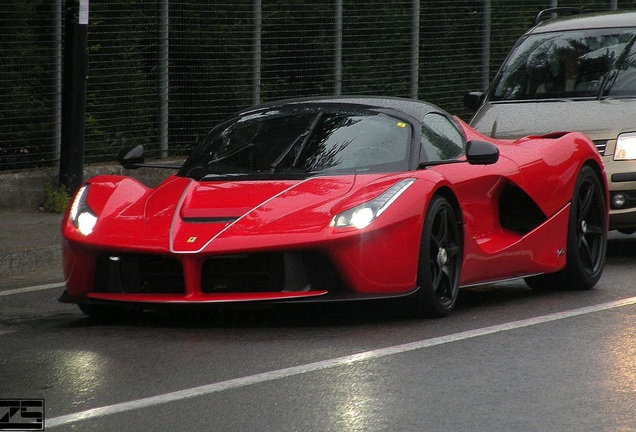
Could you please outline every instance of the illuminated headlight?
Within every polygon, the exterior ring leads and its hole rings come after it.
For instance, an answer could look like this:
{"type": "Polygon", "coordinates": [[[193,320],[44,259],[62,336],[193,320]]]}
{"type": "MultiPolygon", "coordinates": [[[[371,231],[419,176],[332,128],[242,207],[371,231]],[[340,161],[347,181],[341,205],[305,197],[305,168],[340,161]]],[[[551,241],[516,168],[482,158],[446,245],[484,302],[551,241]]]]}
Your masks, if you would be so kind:
{"type": "Polygon", "coordinates": [[[626,133],[619,135],[616,145],[616,149],[614,155],[614,160],[632,160],[636,159],[636,133],[626,133]]]}
{"type": "Polygon", "coordinates": [[[91,234],[97,221],[97,217],[93,211],[88,206],[86,200],[88,193],[89,185],[83,185],[78,191],[73,201],[69,214],[70,221],[77,227],[81,234],[86,236],[91,234]]]}
{"type": "Polygon", "coordinates": [[[414,183],[415,179],[410,178],[399,181],[377,197],[372,200],[357,206],[353,208],[338,214],[332,220],[330,226],[338,228],[352,228],[361,229],[367,227],[391,205],[406,189],[414,183]]]}

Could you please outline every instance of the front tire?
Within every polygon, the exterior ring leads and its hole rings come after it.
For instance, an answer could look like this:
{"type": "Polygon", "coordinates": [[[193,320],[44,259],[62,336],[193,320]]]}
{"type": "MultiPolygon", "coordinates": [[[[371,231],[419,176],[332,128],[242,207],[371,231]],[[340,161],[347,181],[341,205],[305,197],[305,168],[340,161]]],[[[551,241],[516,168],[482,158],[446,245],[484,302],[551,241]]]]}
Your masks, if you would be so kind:
{"type": "Polygon", "coordinates": [[[416,312],[418,316],[440,317],[449,315],[454,307],[458,296],[462,250],[461,233],[457,213],[449,201],[441,196],[435,195],[431,201],[426,214],[421,240],[417,282],[419,289],[416,295],[416,312]]]}
{"type": "Polygon", "coordinates": [[[584,166],[579,174],[573,195],[568,226],[567,249],[567,257],[566,268],[559,272],[526,278],[526,282],[531,288],[542,290],[557,288],[576,290],[587,290],[593,288],[598,282],[602,274],[605,260],[607,241],[607,215],[605,197],[601,182],[595,170],[589,166],[584,166]]]}

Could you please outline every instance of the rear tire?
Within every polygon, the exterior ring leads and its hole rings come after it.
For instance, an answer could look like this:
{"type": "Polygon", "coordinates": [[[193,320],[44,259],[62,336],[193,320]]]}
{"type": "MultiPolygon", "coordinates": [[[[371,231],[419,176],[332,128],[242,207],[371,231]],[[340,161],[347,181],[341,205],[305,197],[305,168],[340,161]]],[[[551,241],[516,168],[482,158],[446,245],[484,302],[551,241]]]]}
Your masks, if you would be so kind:
{"type": "Polygon", "coordinates": [[[460,225],[456,211],[447,199],[436,194],[432,199],[427,211],[421,239],[417,282],[419,289],[416,294],[416,312],[417,316],[440,317],[449,315],[455,306],[459,289],[460,269],[463,255],[462,248],[460,225]]]}
{"type": "Polygon", "coordinates": [[[589,166],[584,166],[579,173],[573,196],[568,227],[566,268],[556,273],[525,278],[526,283],[532,288],[539,290],[556,289],[587,290],[593,288],[598,282],[602,274],[605,260],[607,241],[607,217],[605,197],[601,182],[595,170],[589,166]]]}

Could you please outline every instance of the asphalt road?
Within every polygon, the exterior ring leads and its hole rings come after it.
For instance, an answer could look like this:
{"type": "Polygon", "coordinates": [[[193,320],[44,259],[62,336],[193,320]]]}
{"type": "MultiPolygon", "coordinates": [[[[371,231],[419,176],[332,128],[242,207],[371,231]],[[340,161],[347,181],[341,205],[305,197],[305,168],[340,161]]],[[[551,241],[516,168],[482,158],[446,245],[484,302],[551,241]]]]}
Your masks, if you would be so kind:
{"type": "Polygon", "coordinates": [[[138,320],[107,325],[92,324],[73,306],[56,302],[61,290],[59,269],[50,269],[0,282],[0,399],[44,399],[46,431],[567,431],[636,431],[636,236],[613,236],[609,244],[607,265],[600,283],[593,291],[533,293],[520,281],[462,290],[456,312],[448,318],[421,320],[400,315],[401,302],[385,302],[339,306],[250,308],[148,313],[138,320]]]}

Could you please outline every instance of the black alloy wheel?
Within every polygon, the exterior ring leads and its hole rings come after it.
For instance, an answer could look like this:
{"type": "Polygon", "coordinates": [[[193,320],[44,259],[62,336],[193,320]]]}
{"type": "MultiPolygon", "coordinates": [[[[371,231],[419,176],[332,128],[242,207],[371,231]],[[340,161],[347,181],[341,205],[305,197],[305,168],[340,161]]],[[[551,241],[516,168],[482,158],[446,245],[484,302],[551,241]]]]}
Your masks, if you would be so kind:
{"type": "Polygon", "coordinates": [[[526,278],[527,285],[535,289],[558,289],[585,290],[593,288],[598,282],[602,274],[605,261],[607,241],[607,212],[605,196],[599,176],[591,166],[584,166],[579,174],[571,203],[570,216],[568,226],[567,251],[567,263],[565,269],[557,273],[549,274],[526,278]]]}
{"type": "Polygon", "coordinates": [[[449,315],[455,305],[458,296],[460,272],[462,257],[462,247],[460,226],[456,212],[450,202],[442,196],[435,195],[431,201],[427,211],[421,241],[417,281],[419,289],[417,293],[417,314],[421,316],[441,317],[449,315]]]}

